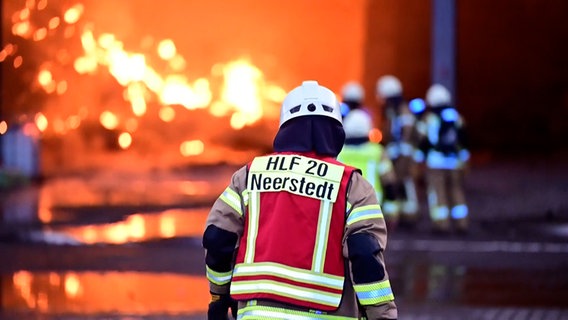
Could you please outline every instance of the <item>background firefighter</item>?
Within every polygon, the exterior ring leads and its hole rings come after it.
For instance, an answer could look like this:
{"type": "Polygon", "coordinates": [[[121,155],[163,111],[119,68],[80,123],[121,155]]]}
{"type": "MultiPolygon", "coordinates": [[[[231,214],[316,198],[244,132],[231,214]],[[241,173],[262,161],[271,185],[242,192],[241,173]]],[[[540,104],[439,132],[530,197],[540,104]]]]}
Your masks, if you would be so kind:
{"type": "Polygon", "coordinates": [[[439,84],[434,84],[428,90],[426,96],[426,102],[429,108],[418,127],[423,138],[416,159],[425,162],[427,187],[427,196],[429,207],[429,212],[433,232],[446,232],[450,231],[452,220],[457,231],[464,232],[468,230],[468,208],[465,197],[463,182],[463,170],[469,159],[469,152],[466,147],[464,124],[463,118],[451,104],[451,94],[445,87],[439,84]]]}
{"type": "Polygon", "coordinates": [[[400,207],[399,201],[396,198],[396,176],[392,162],[386,153],[384,147],[380,144],[369,141],[369,134],[373,127],[371,116],[367,112],[360,110],[353,110],[343,119],[346,136],[345,144],[337,159],[348,165],[361,169],[364,177],[371,183],[375,189],[385,217],[389,231],[394,229],[398,223],[400,207]]]}
{"type": "Polygon", "coordinates": [[[403,90],[402,85],[399,79],[391,75],[386,75],[379,78],[376,85],[376,96],[379,103],[382,114],[382,122],[383,144],[386,147],[389,157],[393,163],[398,181],[397,183],[398,197],[401,202],[400,226],[405,226],[414,227],[418,220],[419,206],[415,183],[415,172],[417,168],[413,158],[416,146],[413,133],[415,130],[415,116],[410,110],[407,103],[403,97],[403,90]]]}

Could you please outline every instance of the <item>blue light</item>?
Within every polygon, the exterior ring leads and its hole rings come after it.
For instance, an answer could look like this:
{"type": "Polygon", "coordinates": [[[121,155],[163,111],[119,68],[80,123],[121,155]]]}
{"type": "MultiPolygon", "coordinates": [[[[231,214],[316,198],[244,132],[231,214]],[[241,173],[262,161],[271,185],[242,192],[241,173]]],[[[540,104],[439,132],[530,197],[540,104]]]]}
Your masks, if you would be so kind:
{"type": "Polygon", "coordinates": [[[420,98],[416,98],[409,101],[409,107],[411,111],[412,112],[416,114],[424,111],[426,107],[424,100],[420,98]]]}
{"type": "Polygon", "coordinates": [[[350,110],[349,106],[345,103],[341,102],[340,105],[340,111],[342,116],[345,117],[350,111],[350,110]]]}
{"type": "Polygon", "coordinates": [[[444,121],[450,122],[457,121],[459,117],[459,115],[457,111],[455,109],[451,108],[446,108],[448,109],[444,109],[441,113],[441,116],[444,121]]]}

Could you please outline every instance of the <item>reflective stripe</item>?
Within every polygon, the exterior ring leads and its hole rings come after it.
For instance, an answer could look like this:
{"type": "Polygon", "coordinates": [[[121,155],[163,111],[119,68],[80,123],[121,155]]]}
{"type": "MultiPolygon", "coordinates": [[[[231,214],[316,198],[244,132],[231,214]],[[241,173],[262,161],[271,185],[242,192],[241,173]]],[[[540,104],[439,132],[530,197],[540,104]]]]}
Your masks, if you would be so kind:
{"type": "Polygon", "coordinates": [[[457,205],[452,208],[451,210],[451,214],[452,218],[457,219],[462,219],[467,217],[468,215],[468,209],[467,205],[463,204],[459,205],[457,205]]]}
{"type": "Polygon", "coordinates": [[[426,165],[430,168],[437,169],[448,169],[450,170],[458,168],[461,166],[461,161],[457,157],[457,155],[450,156],[446,156],[442,153],[438,151],[432,150],[428,152],[426,161],[426,165]]]}
{"type": "Polygon", "coordinates": [[[400,154],[404,155],[405,156],[413,156],[414,150],[414,148],[412,144],[405,142],[401,142],[400,145],[400,154]]]}
{"type": "Polygon", "coordinates": [[[279,283],[275,281],[267,280],[260,280],[242,281],[232,281],[230,290],[232,295],[263,292],[275,295],[298,300],[310,301],[316,303],[327,306],[337,307],[339,305],[342,295],[341,293],[332,293],[315,289],[298,287],[290,284],[279,283]]]}
{"type": "Polygon", "coordinates": [[[324,263],[326,254],[330,228],[333,207],[331,201],[321,201],[320,206],[320,211],[318,219],[318,223],[316,235],[316,241],[314,249],[314,253],[312,261],[312,271],[320,273],[323,272],[324,263]]]}
{"type": "Polygon", "coordinates": [[[389,160],[381,160],[378,167],[378,172],[381,176],[393,170],[393,166],[391,161],[389,160]]]}
{"type": "Polygon", "coordinates": [[[377,183],[378,183],[376,174],[377,170],[376,163],[375,161],[369,161],[368,163],[367,161],[366,172],[364,172],[365,179],[367,179],[374,188],[376,188],[377,183]]]}
{"type": "Polygon", "coordinates": [[[399,213],[400,209],[398,202],[394,201],[385,201],[382,206],[383,211],[385,215],[390,216],[395,216],[399,213]]]}
{"type": "Polygon", "coordinates": [[[387,146],[386,150],[389,157],[391,159],[397,158],[400,154],[399,146],[394,143],[389,143],[387,146]]]}
{"type": "Polygon", "coordinates": [[[361,305],[369,305],[386,302],[394,300],[394,295],[391,288],[389,280],[384,280],[379,282],[368,284],[364,284],[360,285],[356,284],[354,286],[357,296],[361,305]]]}
{"type": "Polygon", "coordinates": [[[439,220],[443,220],[448,219],[449,215],[449,208],[445,206],[436,206],[430,209],[430,215],[433,221],[439,220]]]}
{"type": "Polygon", "coordinates": [[[209,266],[206,266],[206,276],[209,281],[217,285],[222,285],[226,284],[230,282],[232,277],[232,273],[231,271],[225,272],[217,272],[209,268],[209,266]]]}
{"type": "Polygon", "coordinates": [[[227,187],[222,194],[221,193],[220,199],[232,208],[241,216],[243,215],[242,213],[241,202],[241,198],[238,193],[234,191],[229,187],[227,187]]]}
{"type": "Polygon", "coordinates": [[[400,120],[400,124],[403,126],[410,126],[414,125],[415,121],[415,117],[413,115],[409,114],[404,114],[399,117],[400,120]]]}
{"type": "Polygon", "coordinates": [[[236,264],[234,271],[234,277],[255,275],[263,275],[274,276],[288,279],[292,279],[295,281],[310,284],[317,285],[339,290],[343,289],[344,277],[335,276],[326,274],[318,273],[302,269],[291,267],[276,263],[266,262],[261,263],[255,263],[250,265],[244,264],[236,264]]]}
{"type": "Polygon", "coordinates": [[[247,239],[247,244],[244,261],[246,263],[253,263],[254,259],[256,244],[256,238],[258,234],[259,221],[260,207],[260,196],[259,192],[250,192],[250,199],[249,213],[247,239]]]}
{"type": "Polygon", "coordinates": [[[248,206],[249,202],[249,193],[248,189],[245,189],[242,194],[241,196],[243,201],[243,203],[245,207],[248,206]]]}
{"type": "Polygon", "coordinates": [[[357,317],[351,317],[328,315],[323,313],[313,312],[306,312],[273,307],[253,305],[247,305],[246,307],[239,309],[237,319],[241,320],[266,319],[300,320],[357,320],[357,317]]]}
{"type": "Polygon", "coordinates": [[[354,208],[350,213],[345,224],[350,225],[356,222],[363,220],[378,218],[383,218],[383,216],[380,205],[374,204],[375,205],[370,205],[354,208]]]}

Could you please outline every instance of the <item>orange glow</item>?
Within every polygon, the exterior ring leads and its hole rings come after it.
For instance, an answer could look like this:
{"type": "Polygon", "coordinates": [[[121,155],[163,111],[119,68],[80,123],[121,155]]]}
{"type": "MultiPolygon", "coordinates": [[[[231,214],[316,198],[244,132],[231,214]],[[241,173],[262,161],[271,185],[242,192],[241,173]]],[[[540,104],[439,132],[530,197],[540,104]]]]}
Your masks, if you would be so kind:
{"type": "Polygon", "coordinates": [[[19,18],[21,20],[25,20],[29,19],[30,15],[30,11],[29,8],[25,8],[20,11],[19,18]]]}
{"type": "Polygon", "coordinates": [[[161,58],[165,60],[169,60],[173,58],[176,54],[176,47],[174,43],[171,39],[165,39],[160,42],[158,46],[158,54],[161,58]]]}
{"type": "Polygon", "coordinates": [[[3,62],[5,60],[8,55],[6,51],[7,50],[4,50],[0,51],[0,62],[3,62]]]}
{"type": "Polygon", "coordinates": [[[261,71],[243,59],[230,63],[223,67],[223,72],[225,79],[225,83],[222,94],[222,100],[227,104],[239,111],[234,116],[235,120],[231,119],[231,126],[236,129],[241,129],[244,125],[255,122],[262,117],[262,110],[258,85],[262,77],[261,71]]]}
{"type": "Polygon", "coordinates": [[[134,82],[129,85],[126,91],[126,95],[125,99],[131,102],[131,106],[133,113],[137,116],[141,116],[145,114],[147,109],[145,98],[146,89],[142,84],[138,82],[134,82]]]}
{"type": "Polygon", "coordinates": [[[175,116],[175,111],[172,107],[166,106],[159,109],[159,116],[162,121],[166,122],[170,122],[174,120],[175,116]]]}
{"type": "Polygon", "coordinates": [[[125,125],[126,131],[132,133],[136,131],[138,127],[138,121],[135,119],[133,118],[126,120],[125,125]]]}
{"type": "Polygon", "coordinates": [[[3,310],[9,314],[15,310],[19,314],[33,313],[45,318],[58,318],[59,314],[80,314],[88,318],[101,318],[100,314],[128,314],[120,319],[131,319],[156,314],[202,314],[206,312],[210,297],[207,279],[203,276],[193,276],[170,273],[124,272],[111,271],[107,272],[79,272],[67,273],[18,271],[12,275],[11,280],[4,281],[3,290],[4,303],[3,310]]]}
{"type": "Polygon", "coordinates": [[[119,145],[122,149],[126,149],[130,147],[132,143],[132,137],[128,132],[124,132],[119,135],[118,140],[119,145]]]}
{"type": "Polygon", "coordinates": [[[76,129],[80,126],[81,120],[81,119],[79,116],[75,115],[76,116],[71,116],[66,119],[65,123],[67,128],[72,129],[76,129]]]}
{"type": "Polygon", "coordinates": [[[26,5],[25,3],[26,8],[31,9],[33,9],[35,5],[35,0],[26,0],[26,5]]]}
{"type": "Polygon", "coordinates": [[[46,129],[48,125],[48,121],[46,117],[43,113],[37,113],[35,117],[35,123],[40,132],[44,132],[46,129]]]}
{"type": "Polygon", "coordinates": [[[67,10],[64,14],[64,21],[68,23],[69,24],[73,24],[77,22],[81,17],[83,13],[85,7],[81,4],[77,4],[67,10]]]}
{"type": "Polygon", "coordinates": [[[49,0],[39,0],[37,4],[37,9],[41,11],[42,10],[46,8],[48,1],[49,0]]]}
{"type": "Polygon", "coordinates": [[[23,57],[21,56],[16,56],[18,57],[14,58],[13,65],[15,69],[19,68],[22,65],[23,61],[23,57]]]}
{"type": "Polygon", "coordinates": [[[69,273],[65,278],[64,282],[64,286],[65,292],[69,298],[74,298],[81,294],[82,292],[81,284],[77,275],[73,273],[69,273]]]}
{"type": "Polygon", "coordinates": [[[2,135],[6,133],[8,128],[8,125],[6,121],[0,121],[0,135],[2,135]]]}
{"type": "Polygon", "coordinates": [[[67,90],[67,81],[64,80],[56,84],[56,90],[57,94],[61,95],[65,93],[67,90]]]}
{"type": "Polygon", "coordinates": [[[60,24],[60,18],[58,17],[54,17],[49,20],[48,25],[49,29],[53,29],[57,28],[60,24]]]}
{"type": "Polygon", "coordinates": [[[101,124],[107,129],[112,130],[116,128],[118,126],[119,122],[117,116],[113,113],[109,111],[106,111],[102,112],[99,119],[101,124]]]}
{"type": "Polygon", "coordinates": [[[382,132],[378,129],[377,128],[373,128],[369,133],[369,140],[372,142],[376,143],[380,143],[382,141],[383,135],[382,137],[382,132]]]}
{"type": "Polygon", "coordinates": [[[166,214],[164,214],[164,215],[160,217],[160,222],[159,226],[160,234],[163,238],[171,238],[176,236],[176,222],[174,217],[170,215],[166,214]]]}
{"type": "Polygon", "coordinates": [[[53,81],[52,73],[48,70],[41,70],[38,75],[38,81],[40,84],[41,85],[45,87],[53,81]]]}
{"type": "Polygon", "coordinates": [[[193,156],[201,154],[204,150],[204,145],[202,141],[200,140],[193,140],[189,141],[185,141],[181,144],[180,149],[181,154],[185,157],[193,156]]]}
{"type": "Polygon", "coordinates": [[[47,29],[45,28],[40,28],[36,30],[33,35],[33,40],[35,41],[39,41],[45,39],[47,35],[47,29]]]}
{"type": "Polygon", "coordinates": [[[28,35],[31,30],[31,27],[29,21],[25,21],[14,24],[12,27],[12,32],[13,34],[18,36],[25,37],[28,35]]]}
{"type": "Polygon", "coordinates": [[[129,230],[129,234],[131,238],[136,239],[142,239],[145,237],[146,233],[146,228],[144,218],[139,214],[134,214],[130,216],[129,216],[126,223],[127,223],[129,230]]]}

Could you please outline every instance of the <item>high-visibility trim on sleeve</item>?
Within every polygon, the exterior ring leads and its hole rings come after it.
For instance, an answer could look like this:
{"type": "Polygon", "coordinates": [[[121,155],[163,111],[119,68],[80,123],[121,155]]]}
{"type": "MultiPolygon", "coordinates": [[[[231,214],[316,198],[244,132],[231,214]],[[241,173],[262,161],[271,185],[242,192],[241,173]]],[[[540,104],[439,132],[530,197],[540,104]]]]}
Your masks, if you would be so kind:
{"type": "Polygon", "coordinates": [[[243,215],[241,204],[241,199],[240,195],[229,187],[227,187],[222,194],[221,193],[220,199],[232,208],[241,216],[243,215]]]}
{"type": "Polygon", "coordinates": [[[224,272],[217,272],[209,268],[209,266],[206,266],[206,276],[209,281],[217,285],[223,285],[227,284],[231,281],[232,277],[232,271],[224,272]]]}
{"type": "Polygon", "coordinates": [[[346,222],[347,225],[350,225],[356,222],[369,219],[383,218],[383,214],[381,208],[379,204],[373,204],[375,205],[370,205],[358,207],[352,210],[349,215],[346,222]]]}
{"type": "Polygon", "coordinates": [[[367,284],[355,284],[354,289],[361,305],[373,305],[373,304],[389,302],[394,300],[394,295],[391,288],[389,280],[383,280],[383,281],[367,284]]]}

